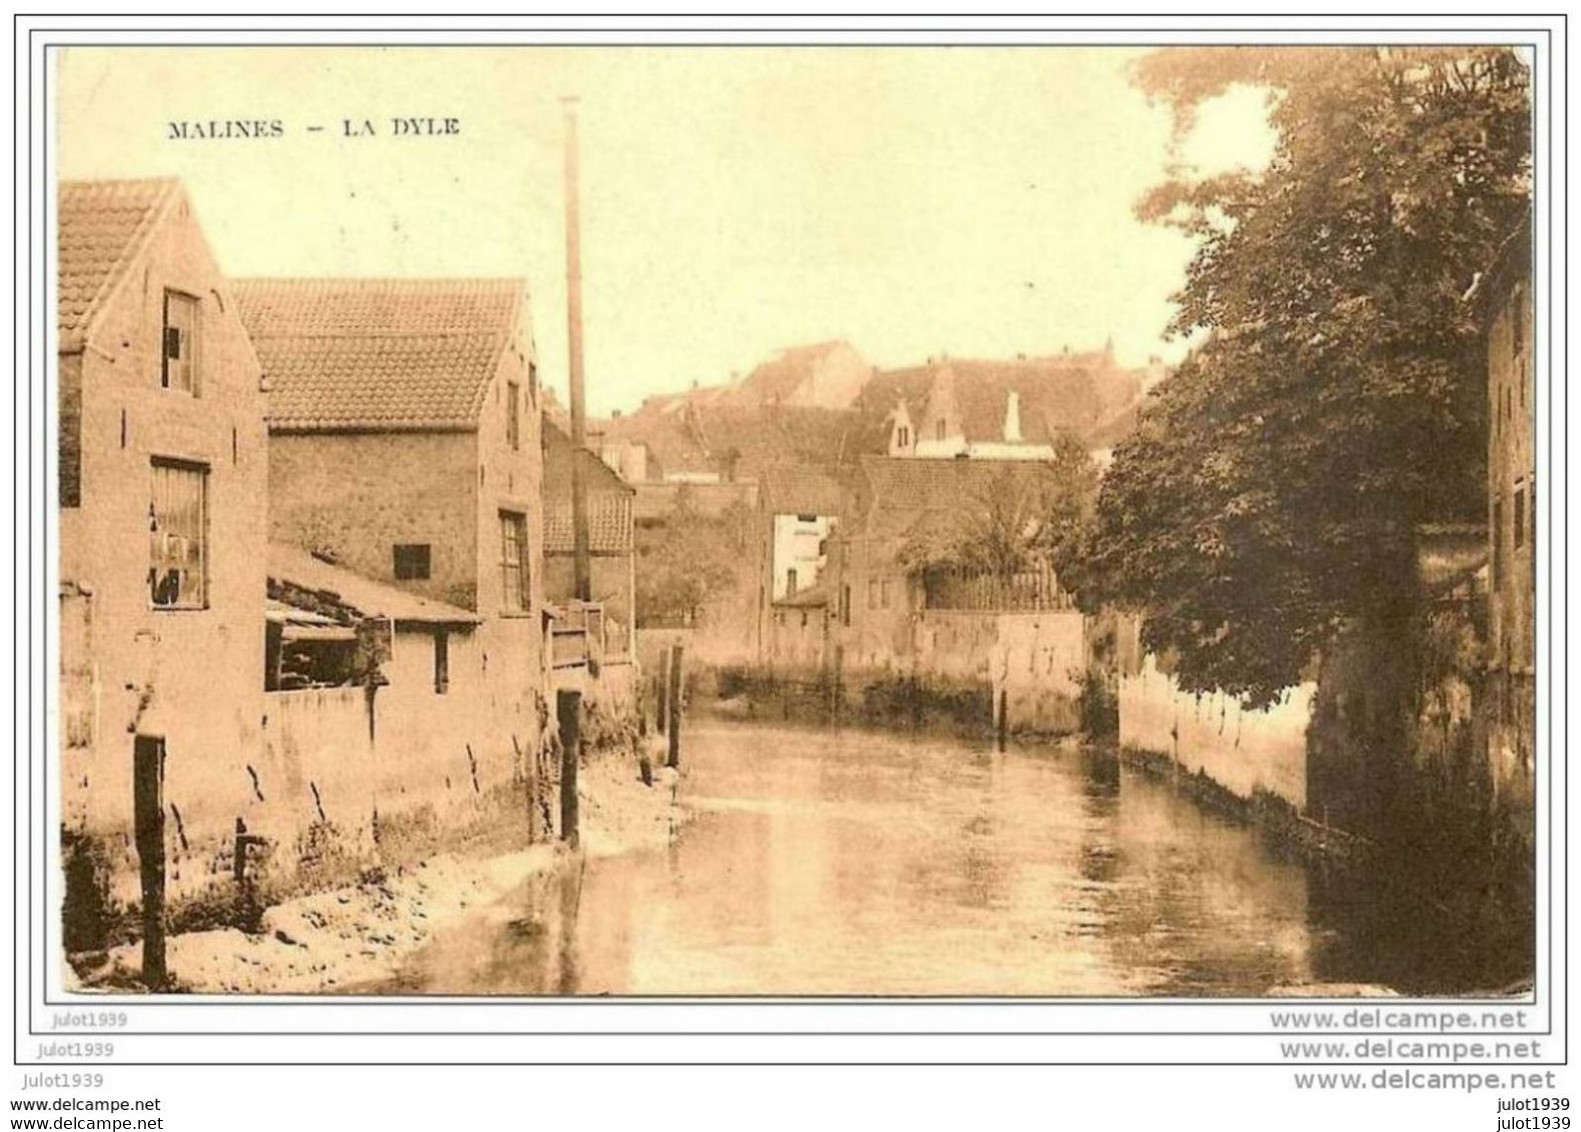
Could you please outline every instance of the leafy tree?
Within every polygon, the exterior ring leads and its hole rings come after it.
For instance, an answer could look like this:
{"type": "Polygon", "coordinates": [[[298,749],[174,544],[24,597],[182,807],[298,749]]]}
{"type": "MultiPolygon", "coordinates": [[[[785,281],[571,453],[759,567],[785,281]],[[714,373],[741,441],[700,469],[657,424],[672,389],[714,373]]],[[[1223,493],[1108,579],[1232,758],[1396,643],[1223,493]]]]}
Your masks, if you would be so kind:
{"type": "Polygon", "coordinates": [[[1064,433],[1055,440],[1053,460],[1001,465],[978,490],[963,500],[951,523],[920,532],[902,551],[901,562],[917,573],[946,568],[986,574],[1005,580],[1044,559],[1059,569],[1075,559],[1095,509],[1098,472],[1081,443],[1064,433]]]}
{"type": "Polygon", "coordinates": [[[738,504],[713,517],[696,508],[683,489],[661,527],[639,532],[636,604],[638,627],[689,627],[697,625],[709,606],[752,584],[752,556],[749,545],[750,511],[738,504]]]}
{"type": "Polygon", "coordinates": [[[1180,680],[1191,690],[1224,689],[1258,705],[1296,681],[1343,624],[1403,625],[1414,595],[1414,529],[1420,522],[1481,516],[1485,465],[1485,354],[1471,291],[1529,212],[1529,74],[1513,53],[1501,48],[1457,46],[1438,48],[1169,48],[1142,59],[1133,76],[1141,90],[1170,107],[1182,136],[1202,103],[1242,83],[1263,89],[1279,141],[1270,168],[1194,181],[1183,172],[1151,192],[1137,207],[1142,218],[1179,227],[1199,241],[1170,330],[1199,341],[1192,355],[1153,395],[1103,481],[1090,560],[1103,597],[1144,610],[1143,643],[1178,654],[1180,680]]]}

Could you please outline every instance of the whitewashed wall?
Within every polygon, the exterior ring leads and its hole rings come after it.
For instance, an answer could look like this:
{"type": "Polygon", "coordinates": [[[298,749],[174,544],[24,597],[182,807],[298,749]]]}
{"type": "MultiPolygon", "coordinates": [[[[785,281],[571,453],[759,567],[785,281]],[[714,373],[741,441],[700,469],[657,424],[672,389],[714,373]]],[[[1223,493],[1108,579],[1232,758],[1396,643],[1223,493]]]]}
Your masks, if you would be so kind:
{"type": "Polygon", "coordinates": [[[1316,685],[1308,682],[1286,690],[1279,702],[1264,710],[1244,711],[1236,698],[1222,693],[1198,695],[1182,691],[1173,676],[1159,671],[1154,656],[1148,654],[1139,674],[1121,677],[1119,693],[1119,725],[1121,746],[1172,756],[1187,773],[1202,772],[1235,795],[1248,799],[1258,790],[1270,791],[1304,812],[1307,801],[1307,732],[1316,685]]]}

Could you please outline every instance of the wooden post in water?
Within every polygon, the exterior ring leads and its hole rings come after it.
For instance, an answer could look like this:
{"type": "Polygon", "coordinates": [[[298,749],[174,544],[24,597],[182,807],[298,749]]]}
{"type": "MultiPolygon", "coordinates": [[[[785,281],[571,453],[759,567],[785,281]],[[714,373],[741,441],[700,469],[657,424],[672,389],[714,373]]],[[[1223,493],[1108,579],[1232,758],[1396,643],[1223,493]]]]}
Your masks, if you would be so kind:
{"type": "Polygon", "coordinates": [[[133,779],[135,844],[139,859],[143,930],[142,975],[144,983],[152,990],[162,990],[167,982],[165,927],[165,872],[164,809],[162,787],[165,746],[163,737],[136,735],[134,739],[133,779]]]}
{"type": "Polygon", "coordinates": [[[666,734],[668,727],[668,690],[670,658],[670,648],[663,648],[659,656],[659,670],[657,674],[655,691],[656,709],[656,726],[659,734],[666,734]]]}
{"type": "Polygon", "coordinates": [[[668,678],[669,724],[668,737],[669,741],[667,766],[678,767],[680,756],[681,707],[683,658],[683,646],[677,643],[672,646],[668,678]]]}
{"type": "Polygon", "coordinates": [[[560,789],[560,837],[574,849],[579,846],[579,811],[577,787],[577,774],[580,750],[580,716],[581,692],[570,689],[562,689],[557,692],[557,717],[561,746],[560,789]]]}

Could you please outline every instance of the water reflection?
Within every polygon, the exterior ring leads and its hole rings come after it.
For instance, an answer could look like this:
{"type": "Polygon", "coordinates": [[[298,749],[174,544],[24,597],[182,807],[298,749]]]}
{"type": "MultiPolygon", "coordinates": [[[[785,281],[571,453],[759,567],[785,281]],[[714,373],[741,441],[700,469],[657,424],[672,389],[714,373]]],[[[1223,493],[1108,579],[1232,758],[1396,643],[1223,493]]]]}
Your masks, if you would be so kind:
{"type": "Polygon", "coordinates": [[[702,812],[668,848],[601,860],[533,881],[475,922],[443,934],[413,962],[395,989],[459,993],[566,994],[1241,995],[1317,980],[1369,982],[1406,960],[1376,957],[1332,927],[1312,927],[1313,875],[1271,852],[1257,833],[1205,812],[1170,786],[1123,769],[1112,753],[1079,749],[994,751],[926,737],[698,723],[689,732],[685,792],[702,812]]]}

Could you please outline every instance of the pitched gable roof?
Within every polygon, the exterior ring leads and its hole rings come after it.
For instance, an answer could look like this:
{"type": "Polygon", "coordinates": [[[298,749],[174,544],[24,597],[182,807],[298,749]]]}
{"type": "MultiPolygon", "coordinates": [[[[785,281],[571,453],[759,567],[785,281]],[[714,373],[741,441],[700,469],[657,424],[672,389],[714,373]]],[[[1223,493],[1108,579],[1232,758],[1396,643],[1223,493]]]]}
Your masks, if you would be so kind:
{"type": "Polygon", "coordinates": [[[260,279],[239,281],[235,286],[242,317],[270,382],[269,421],[271,428],[289,431],[364,429],[413,430],[467,430],[477,427],[487,388],[509,343],[526,296],[525,282],[517,279],[260,279]]]}
{"type": "Polygon", "coordinates": [[[588,448],[574,449],[569,432],[547,416],[542,425],[543,472],[542,485],[545,496],[564,494],[568,499],[571,489],[571,459],[574,451],[584,468],[584,480],[590,493],[612,493],[634,495],[636,490],[613,469],[588,448]]]}
{"type": "Polygon", "coordinates": [[[603,441],[645,444],[650,458],[649,472],[651,479],[678,473],[722,473],[728,471],[734,455],[736,479],[758,476],[767,464],[796,463],[832,467],[859,447],[866,423],[849,412],[806,406],[736,406],[682,402],[677,412],[655,411],[646,407],[636,413],[596,423],[603,441]]]}
{"type": "Polygon", "coordinates": [[[1095,369],[1085,364],[1073,364],[1066,358],[1003,361],[948,359],[909,369],[881,373],[863,398],[867,411],[890,413],[903,401],[920,431],[926,424],[921,418],[936,387],[953,391],[956,412],[966,441],[976,443],[1002,440],[1009,392],[1018,393],[1022,440],[1029,444],[1051,443],[1061,432],[1084,432],[1096,425],[1105,406],[1095,369]]]}
{"type": "Polygon", "coordinates": [[[807,380],[812,377],[818,365],[832,354],[850,347],[843,341],[837,340],[784,349],[771,359],[758,365],[739,385],[730,391],[733,400],[755,403],[768,403],[787,399],[807,380]]]}
{"type": "Polygon", "coordinates": [[[94,321],[162,219],[183,193],[176,179],[62,181],[57,192],[59,350],[66,353],[81,349],[94,321]]]}

